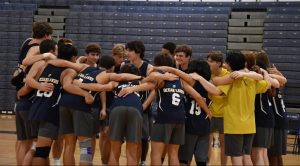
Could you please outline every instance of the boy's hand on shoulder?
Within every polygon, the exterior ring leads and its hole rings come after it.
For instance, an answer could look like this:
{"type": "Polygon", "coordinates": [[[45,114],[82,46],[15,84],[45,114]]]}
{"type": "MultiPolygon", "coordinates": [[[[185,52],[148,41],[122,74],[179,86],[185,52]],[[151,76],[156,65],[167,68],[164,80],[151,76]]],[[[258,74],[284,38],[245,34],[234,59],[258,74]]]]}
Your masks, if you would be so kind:
{"type": "Polygon", "coordinates": [[[244,73],[240,71],[235,71],[231,73],[230,77],[233,79],[238,79],[244,76],[244,73]]]}
{"type": "Polygon", "coordinates": [[[119,92],[118,96],[121,97],[125,97],[129,94],[134,92],[133,91],[130,87],[126,88],[121,88],[123,89],[119,92]]]}

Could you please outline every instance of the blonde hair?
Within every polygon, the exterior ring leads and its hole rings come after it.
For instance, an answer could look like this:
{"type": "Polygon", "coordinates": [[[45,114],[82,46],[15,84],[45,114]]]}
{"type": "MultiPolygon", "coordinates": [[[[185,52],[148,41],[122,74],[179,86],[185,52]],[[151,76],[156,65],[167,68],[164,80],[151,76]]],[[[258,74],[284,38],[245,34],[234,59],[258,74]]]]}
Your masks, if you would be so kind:
{"type": "Polygon", "coordinates": [[[114,45],[114,46],[112,50],[113,55],[123,55],[123,57],[126,53],[125,45],[123,44],[118,44],[114,45]]]}

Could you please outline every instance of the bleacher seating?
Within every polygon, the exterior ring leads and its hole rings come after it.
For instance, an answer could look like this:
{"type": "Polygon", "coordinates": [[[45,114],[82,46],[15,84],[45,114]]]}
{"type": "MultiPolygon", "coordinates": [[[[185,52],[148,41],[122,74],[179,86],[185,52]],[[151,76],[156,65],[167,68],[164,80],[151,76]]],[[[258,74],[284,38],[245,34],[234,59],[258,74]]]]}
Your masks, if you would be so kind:
{"type": "Polygon", "coordinates": [[[15,92],[14,87],[10,83],[11,78],[13,73],[17,66],[17,62],[19,54],[19,50],[22,43],[26,38],[30,37],[32,28],[33,18],[33,14],[37,7],[37,4],[32,4],[10,3],[0,3],[0,30],[1,28],[0,37],[0,67],[1,65],[0,74],[1,79],[0,84],[0,92],[1,96],[0,111],[10,111],[14,108],[15,92]]]}
{"type": "Polygon", "coordinates": [[[300,60],[299,55],[300,47],[299,43],[300,37],[300,8],[299,4],[294,6],[275,8],[277,7],[271,7],[267,9],[267,15],[265,20],[264,43],[264,48],[269,55],[272,63],[276,64],[277,67],[284,73],[288,80],[288,82],[286,85],[284,93],[285,94],[286,104],[291,107],[299,107],[300,103],[299,96],[300,98],[299,89],[299,85],[300,81],[299,77],[300,71],[299,65],[300,60]]]}
{"type": "Polygon", "coordinates": [[[13,3],[0,3],[0,10],[18,10],[16,11],[21,10],[35,10],[37,8],[37,4],[29,4],[13,3]]]}
{"type": "Polygon", "coordinates": [[[295,22],[300,22],[300,16],[296,15],[284,15],[276,13],[277,14],[267,15],[265,21],[266,23],[271,22],[281,23],[288,22],[292,22],[297,23],[295,22]]]}
{"type": "MultiPolygon", "coordinates": [[[[163,43],[168,41],[158,41],[160,36],[161,37],[169,38],[171,42],[172,37],[181,38],[178,43],[196,44],[194,38],[199,38],[201,39],[208,38],[209,44],[222,45],[226,47],[226,42],[213,42],[216,41],[225,41],[227,36],[228,16],[231,8],[225,7],[188,7],[184,5],[180,6],[154,6],[138,5],[108,5],[104,6],[98,5],[71,5],[69,15],[66,21],[66,36],[71,36],[74,34],[84,34],[84,39],[88,39],[95,35],[113,35],[114,39],[100,39],[99,43],[110,41],[114,43],[125,43],[131,40],[141,40],[145,42],[145,44],[159,43],[160,47],[155,47],[157,52],[163,43]],[[184,41],[182,37],[186,37],[189,39],[184,41]]],[[[152,51],[154,47],[146,48],[147,51],[152,51]]],[[[200,42],[198,44],[208,45],[208,43],[200,42]]],[[[103,47],[103,49],[109,50],[112,48],[107,48],[103,47]]],[[[151,60],[154,55],[151,56],[147,55],[151,60]]],[[[87,44],[90,40],[85,40],[87,44]]],[[[226,48],[222,49],[225,53],[226,48]]]]}

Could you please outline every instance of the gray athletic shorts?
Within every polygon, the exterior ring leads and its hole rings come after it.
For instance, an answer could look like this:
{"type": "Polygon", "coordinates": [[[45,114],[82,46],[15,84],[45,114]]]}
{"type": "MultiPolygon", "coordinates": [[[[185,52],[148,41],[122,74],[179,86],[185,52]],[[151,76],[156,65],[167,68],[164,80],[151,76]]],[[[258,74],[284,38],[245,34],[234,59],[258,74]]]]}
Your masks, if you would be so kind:
{"type": "Polygon", "coordinates": [[[160,124],[154,123],[152,130],[151,136],[151,140],[154,141],[158,142],[162,142],[166,144],[175,144],[182,145],[184,144],[185,128],[185,124],[160,124]]]}
{"type": "Polygon", "coordinates": [[[253,140],[253,147],[270,148],[271,142],[272,142],[272,138],[274,130],[273,128],[269,128],[257,127],[256,129],[256,133],[253,140]]]}
{"type": "Polygon", "coordinates": [[[98,130],[99,132],[99,123],[97,126],[96,121],[98,120],[95,115],[91,112],[86,112],[73,109],[66,107],[60,106],[60,134],[69,134],[73,133],[77,136],[81,136],[92,137],[98,130]]]}
{"type": "Polygon", "coordinates": [[[224,118],[222,117],[212,117],[211,122],[210,120],[211,128],[211,132],[216,132],[217,130],[220,134],[224,134],[224,118]]]}
{"type": "Polygon", "coordinates": [[[207,162],[208,160],[209,139],[209,135],[199,136],[186,133],[185,136],[185,144],[180,146],[179,151],[179,159],[181,162],[182,163],[186,163],[192,160],[193,154],[195,157],[196,162],[207,162]]]}
{"type": "Polygon", "coordinates": [[[112,109],[110,114],[109,125],[109,136],[111,140],[118,141],[123,141],[125,136],[127,142],[137,143],[141,141],[142,133],[142,129],[143,121],[142,116],[138,109],[137,109],[133,107],[119,106],[112,109]]]}
{"type": "Polygon", "coordinates": [[[37,137],[37,133],[38,129],[32,122],[28,120],[28,115],[29,111],[16,111],[15,119],[16,123],[17,140],[29,140],[37,137]]]}
{"type": "Polygon", "coordinates": [[[58,136],[59,127],[49,122],[41,122],[40,121],[39,126],[38,136],[42,136],[45,137],[53,139],[51,140],[55,140],[59,137],[58,136]]]}
{"type": "Polygon", "coordinates": [[[252,148],[252,144],[254,136],[254,134],[225,134],[225,154],[228,156],[234,156],[236,157],[246,155],[250,155],[252,148]]]}
{"type": "Polygon", "coordinates": [[[268,155],[271,156],[286,155],[287,147],[287,130],[281,129],[274,129],[274,133],[272,139],[272,143],[273,143],[268,150],[268,155]]]}
{"type": "Polygon", "coordinates": [[[31,137],[33,138],[37,138],[38,136],[39,128],[39,124],[41,124],[37,121],[30,121],[31,125],[31,137]]]}

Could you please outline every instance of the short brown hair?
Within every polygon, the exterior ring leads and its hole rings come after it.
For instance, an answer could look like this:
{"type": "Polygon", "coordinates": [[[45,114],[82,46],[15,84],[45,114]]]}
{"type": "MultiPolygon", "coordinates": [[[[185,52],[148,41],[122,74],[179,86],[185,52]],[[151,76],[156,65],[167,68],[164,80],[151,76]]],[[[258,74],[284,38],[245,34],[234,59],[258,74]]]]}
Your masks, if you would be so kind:
{"type": "Polygon", "coordinates": [[[253,67],[256,63],[256,59],[257,51],[243,50],[240,52],[245,56],[247,64],[247,65],[246,67],[250,70],[252,70],[253,67]]]}
{"type": "Polygon", "coordinates": [[[58,47],[59,47],[64,44],[68,44],[72,45],[73,41],[71,39],[67,38],[62,38],[60,39],[59,39],[57,43],[58,47]]]}
{"type": "Polygon", "coordinates": [[[190,46],[186,45],[178,45],[175,50],[174,52],[176,53],[180,52],[184,52],[186,55],[187,56],[192,56],[192,48],[190,46]]]}
{"type": "Polygon", "coordinates": [[[220,68],[222,66],[224,61],[223,54],[221,51],[210,51],[207,56],[207,60],[209,58],[214,61],[219,62],[221,63],[220,68]]]}
{"type": "Polygon", "coordinates": [[[101,54],[101,48],[99,44],[95,43],[90,43],[86,46],[85,51],[85,53],[88,54],[92,52],[95,52],[101,54]]]}
{"type": "Polygon", "coordinates": [[[115,55],[120,55],[124,56],[126,53],[126,49],[124,44],[118,44],[114,45],[114,47],[112,49],[112,54],[115,55]]]}
{"type": "Polygon", "coordinates": [[[264,64],[267,68],[270,67],[270,62],[268,56],[268,54],[263,50],[259,50],[261,51],[257,51],[256,59],[257,61],[261,61],[263,64],[264,62],[264,64]]]}
{"type": "Polygon", "coordinates": [[[35,38],[39,39],[52,34],[53,32],[53,30],[51,26],[46,22],[35,22],[34,24],[33,22],[32,32],[32,34],[33,32],[32,37],[35,38]]]}

